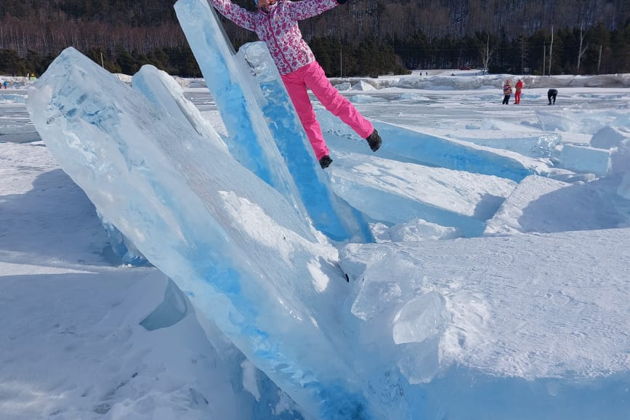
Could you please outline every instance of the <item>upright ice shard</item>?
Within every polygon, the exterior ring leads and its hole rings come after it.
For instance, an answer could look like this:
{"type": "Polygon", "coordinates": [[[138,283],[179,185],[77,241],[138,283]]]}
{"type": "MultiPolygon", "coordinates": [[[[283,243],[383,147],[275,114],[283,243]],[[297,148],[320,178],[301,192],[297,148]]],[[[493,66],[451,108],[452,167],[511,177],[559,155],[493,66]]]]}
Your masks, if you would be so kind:
{"type": "Polygon", "coordinates": [[[281,80],[280,75],[266,46],[263,42],[244,44],[240,49],[237,57],[243,60],[251,70],[264,98],[259,104],[268,122],[277,145],[295,181],[304,204],[316,227],[333,240],[345,240],[352,239],[357,242],[366,242],[372,239],[369,227],[363,215],[333,192],[327,175],[320,169],[313,155],[311,147],[286,90],[281,80]]]}
{"type": "Polygon", "coordinates": [[[141,93],[157,108],[177,119],[183,122],[189,123],[199,135],[211,142],[219,148],[227,153],[227,147],[219,135],[209,121],[203,117],[198,109],[192,102],[185,98],[183,90],[176,80],[165,72],[158,69],[151,65],[145,65],[133,76],[132,83],[133,88],[141,93]]]}
{"type": "Polygon", "coordinates": [[[207,85],[214,97],[229,135],[228,144],[231,153],[239,162],[281,193],[287,200],[305,212],[293,181],[268,128],[263,115],[256,103],[254,85],[242,66],[235,59],[230,47],[226,41],[214,12],[205,0],[180,0],[175,5],[177,16],[203,74],[207,85]]]}
{"type": "Polygon", "coordinates": [[[369,387],[351,367],[353,355],[339,330],[339,314],[346,284],[336,265],[337,252],[278,192],[185,124],[155,108],[141,95],[73,49],[66,49],[29,92],[28,108],[31,118],[46,144],[65,170],[83,189],[102,215],[128,237],[151,262],[173,280],[189,297],[198,310],[217,324],[239,349],[314,418],[335,420],[395,418],[368,403],[369,387]]]}

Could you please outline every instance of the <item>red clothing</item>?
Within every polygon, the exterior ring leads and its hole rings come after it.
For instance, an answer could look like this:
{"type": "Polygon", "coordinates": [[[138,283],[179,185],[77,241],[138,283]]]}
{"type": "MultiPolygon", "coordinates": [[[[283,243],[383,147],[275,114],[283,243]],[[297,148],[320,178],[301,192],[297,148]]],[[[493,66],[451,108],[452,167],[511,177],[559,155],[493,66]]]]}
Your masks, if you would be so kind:
{"type": "Polygon", "coordinates": [[[520,104],[521,96],[521,91],[519,90],[517,90],[515,94],[515,104],[520,104]]]}
{"type": "Polygon", "coordinates": [[[516,84],[515,87],[516,92],[515,93],[515,104],[520,104],[521,96],[521,92],[523,88],[524,84],[520,79],[516,84]]]}

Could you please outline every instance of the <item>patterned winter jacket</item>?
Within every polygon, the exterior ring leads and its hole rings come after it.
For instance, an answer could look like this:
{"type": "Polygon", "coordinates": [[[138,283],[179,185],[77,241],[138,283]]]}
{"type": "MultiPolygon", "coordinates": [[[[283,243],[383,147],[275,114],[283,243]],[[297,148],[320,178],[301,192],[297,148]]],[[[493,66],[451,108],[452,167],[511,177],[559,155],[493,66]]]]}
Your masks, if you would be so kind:
{"type": "Polygon", "coordinates": [[[284,75],[293,72],[315,60],[313,53],[303,38],[297,22],[318,15],[346,1],[328,0],[303,0],[299,1],[279,0],[265,11],[261,9],[251,12],[244,9],[228,0],[210,0],[211,4],[224,16],[239,26],[256,33],[260,39],[266,43],[280,74],[284,75]]]}

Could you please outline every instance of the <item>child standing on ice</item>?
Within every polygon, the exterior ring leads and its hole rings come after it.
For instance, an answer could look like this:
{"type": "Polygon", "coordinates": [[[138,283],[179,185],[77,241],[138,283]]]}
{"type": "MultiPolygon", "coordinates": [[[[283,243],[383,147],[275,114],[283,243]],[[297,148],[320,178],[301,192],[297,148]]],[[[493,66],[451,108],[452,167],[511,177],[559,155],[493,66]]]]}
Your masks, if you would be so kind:
{"type": "Polygon", "coordinates": [[[506,80],[503,89],[504,98],[502,104],[504,105],[508,105],[512,92],[511,80],[506,80]]]}
{"type": "Polygon", "coordinates": [[[307,92],[309,88],[325,107],[329,111],[346,123],[361,137],[365,138],[373,152],[380,148],[382,141],[378,133],[370,122],[344,97],[331,85],[309,47],[303,39],[297,22],[318,15],[348,0],[303,0],[296,2],[288,0],[254,0],[258,9],[252,13],[228,0],[209,0],[212,5],[224,16],[239,26],[256,33],[261,40],[265,42],[281,75],[282,79],[321,167],[326,169],[332,162],[329,150],[324,139],[323,134],[307,92]]]}

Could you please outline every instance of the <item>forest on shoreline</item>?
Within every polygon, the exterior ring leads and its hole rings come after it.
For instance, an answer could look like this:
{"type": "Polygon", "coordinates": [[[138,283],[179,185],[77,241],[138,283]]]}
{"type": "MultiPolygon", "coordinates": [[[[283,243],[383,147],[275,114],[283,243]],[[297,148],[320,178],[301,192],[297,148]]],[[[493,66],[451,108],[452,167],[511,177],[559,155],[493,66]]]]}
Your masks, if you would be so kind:
{"type": "MultiPolygon", "coordinates": [[[[345,5],[301,23],[303,34],[329,76],[373,76],[392,73],[403,73],[411,69],[442,68],[485,68],[494,73],[543,74],[586,74],[630,72],[630,8],[627,0],[515,0],[508,2],[497,0],[351,0],[345,5]]],[[[28,73],[41,74],[62,49],[72,45],[112,72],[133,74],[144,64],[152,64],[172,74],[187,77],[199,77],[200,72],[175,17],[172,6],[175,0],[3,0],[0,4],[0,73],[22,75],[28,73]]],[[[254,35],[226,21],[225,28],[235,48],[257,39],[254,35]]],[[[251,0],[235,0],[250,8],[251,0]]]]}

